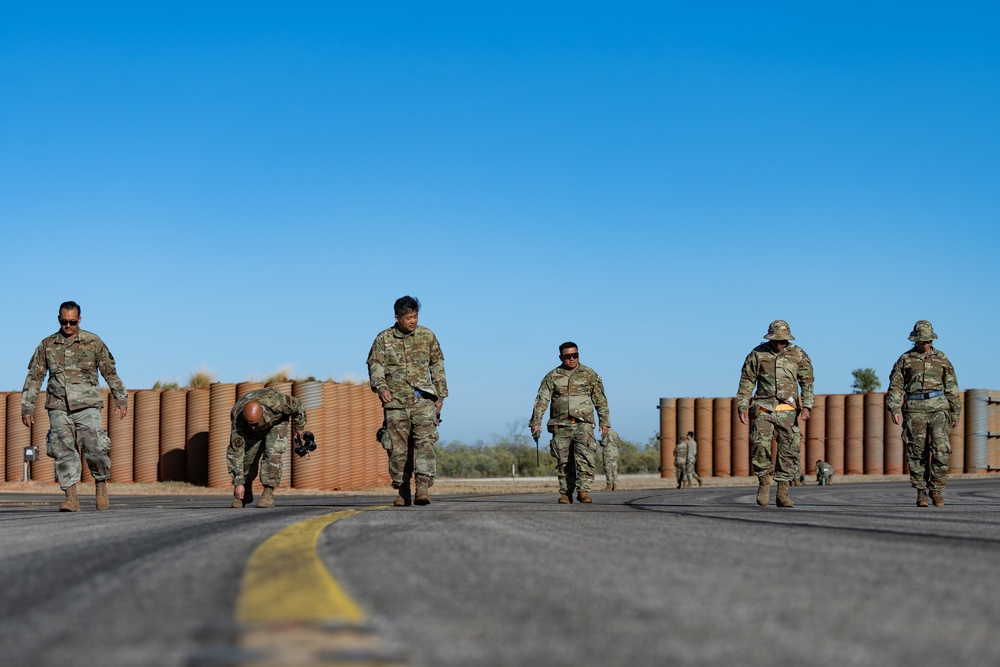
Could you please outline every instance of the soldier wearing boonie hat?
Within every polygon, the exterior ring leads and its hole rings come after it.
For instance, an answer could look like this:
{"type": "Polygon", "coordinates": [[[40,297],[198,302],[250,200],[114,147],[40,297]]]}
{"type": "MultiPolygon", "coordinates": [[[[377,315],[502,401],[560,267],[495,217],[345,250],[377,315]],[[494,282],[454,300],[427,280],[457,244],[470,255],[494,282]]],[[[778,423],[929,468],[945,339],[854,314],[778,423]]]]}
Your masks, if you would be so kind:
{"type": "Polygon", "coordinates": [[[799,414],[805,420],[809,418],[814,399],[814,374],[810,358],[803,349],[790,342],[794,337],[786,320],[774,320],[764,337],[767,341],[753,349],[744,361],[737,397],[739,418],[742,424],[751,424],[750,437],[753,470],[759,481],[756,503],[761,506],[768,505],[771,470],[778,485],[776,500],[777,507],[795,507],[788,494],[789,483],[796,477],[802,433],[797,425],[799,414]],[[777,438],[778,448],[776,464],[772,466],[769,446],[773,438],[777,438]]]}
{"type": "Polygon", "coordinates": [[[907,338],[915,345],[897,360],[892,370],[885,402],[894,423],[903,426],[902,437],[910,472],[911,485],[918,490],[917,506],[928,507],[928,490],[934,506],[944,505],[943,491],[946,486],[951,455],[950,432],[957,424],[961,414],[961,403],[956,374],[951,363],[943,352],[934,348],[932,341],[938,338],[929,320],[918,320],[907,338]]]}

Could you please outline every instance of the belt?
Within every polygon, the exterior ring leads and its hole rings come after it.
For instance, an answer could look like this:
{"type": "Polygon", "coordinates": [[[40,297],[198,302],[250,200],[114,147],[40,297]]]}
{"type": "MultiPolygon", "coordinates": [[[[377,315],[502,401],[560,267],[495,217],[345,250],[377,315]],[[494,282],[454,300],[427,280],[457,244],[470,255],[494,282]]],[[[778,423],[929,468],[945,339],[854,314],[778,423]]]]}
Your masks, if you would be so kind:
{"type": "Polygon", "coordinates": [[[944,390],[939,390],[923,393],[914,393],[905,395],[905,400],[923,400],[933,398],[944,394],[944,390]]]}

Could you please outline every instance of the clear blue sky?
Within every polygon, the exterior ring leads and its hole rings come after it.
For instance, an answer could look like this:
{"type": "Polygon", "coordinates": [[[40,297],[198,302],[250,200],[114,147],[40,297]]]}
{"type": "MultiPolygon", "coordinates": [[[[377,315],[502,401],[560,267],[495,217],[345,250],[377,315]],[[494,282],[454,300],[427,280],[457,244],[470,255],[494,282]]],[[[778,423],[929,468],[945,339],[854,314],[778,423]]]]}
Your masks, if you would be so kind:
{"type": "Polygon", "coordinates": [[[0,14],[0,216],[5,289],[0,390],[20,390],[31,352],[42,337],[55,331],[57,303],[71,298],[83,304],[83,326],[106,339],[127,387],[143,388],[208,367],[223,382],[259,378],[288,363],[299,376],[366,378],[365,358],[375,333],[392,323],[392,302],[405,293],[422,299],[421,323],[436,331],[445,352],[450,390],[441,430],[442,440],[484,441],[528,416],[540,378],[557,363],[557,345],[570,338],[606,382],[614,425],[624,438],[643,443],[657,431],[659,397],[735,395],[741,363],[774,318],[784,318],[814,361],[819,393],[847,393],[853,368],[873,366],[884,383],[915,319],[931,319],[964,388],[1000,388],[997,252],[1000,201],[1000,21],[993,3],[589,3],[252,2],[86,3],[7,3],[0,14]]]}

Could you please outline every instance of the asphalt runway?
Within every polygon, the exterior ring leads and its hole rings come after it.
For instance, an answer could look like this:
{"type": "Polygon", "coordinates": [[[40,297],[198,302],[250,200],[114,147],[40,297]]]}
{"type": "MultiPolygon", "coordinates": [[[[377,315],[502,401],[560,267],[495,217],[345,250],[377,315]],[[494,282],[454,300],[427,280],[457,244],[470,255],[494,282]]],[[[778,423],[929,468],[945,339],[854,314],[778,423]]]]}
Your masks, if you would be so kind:
{"type": "Polygon", "coordinates": [[[592,505],[558,506],[555,495],[436,496],[428,507],[390,508],[384,498],[279,496],[276,510],[233,510],[217,497],[113,498],[111,510],[56,513],[57,498],[0,494],[0,602],[0,665],[131,665],[406,664],[415,666],[480,665],[823,665],[1000,664],[1000,577],[1000,478],[953,480],[943,508],[916,508],[914,491],[902,483],[794,487],[795,509],[774,508],[757,507],[752,487],[596,492],[592,505]],[[319,585],[292,576],[311,557],[328,580],[319,585]],[[240,587],[245,578],[278,585],[240,587]],[[267,649],[280,646],[284,657],[267,656],[267,649]],[[333,604],[314,608],[312,602],[329,597],[333,604]]]}

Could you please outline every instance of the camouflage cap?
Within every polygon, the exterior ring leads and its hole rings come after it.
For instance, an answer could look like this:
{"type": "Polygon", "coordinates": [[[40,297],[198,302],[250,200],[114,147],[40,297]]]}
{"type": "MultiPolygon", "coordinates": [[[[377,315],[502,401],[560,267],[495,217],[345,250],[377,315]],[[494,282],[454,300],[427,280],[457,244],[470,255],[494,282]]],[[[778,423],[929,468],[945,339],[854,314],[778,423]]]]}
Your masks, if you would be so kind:
{"type": "Polygon", "coordinates": [[[926,320],[919,320],[914,324],[913,329],[908,338],[911,342],[924,341],[929,341],[937,339],[938,337],[934,332],[931,323],[926,320]]]}
{"type": "Polygon", "coordinates": [[[780,340],[784,341],[795,340],[790,331],[790,328],[787,322],[783,320],[775,320],[770,324],[767,334],[763,337],[768,340],[780,340]]]}

